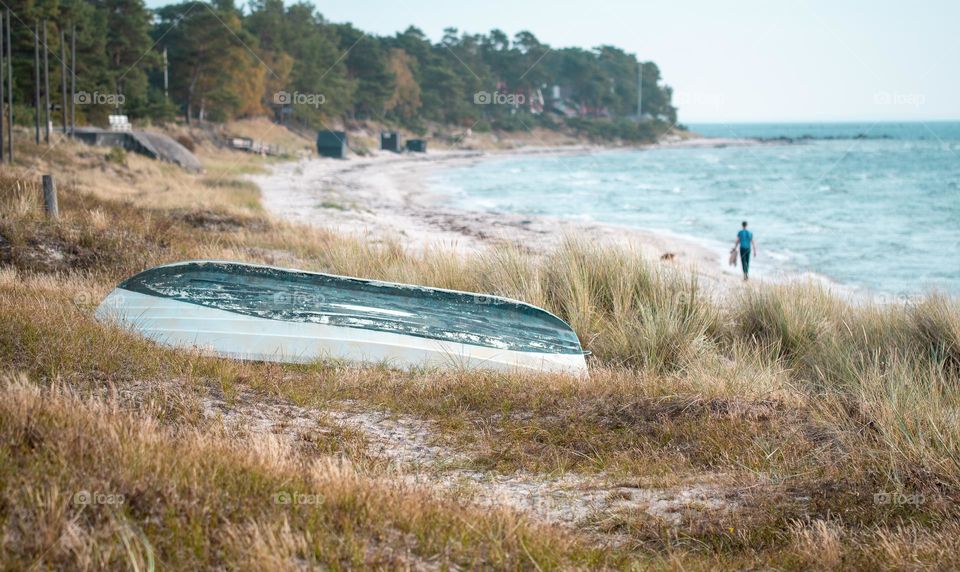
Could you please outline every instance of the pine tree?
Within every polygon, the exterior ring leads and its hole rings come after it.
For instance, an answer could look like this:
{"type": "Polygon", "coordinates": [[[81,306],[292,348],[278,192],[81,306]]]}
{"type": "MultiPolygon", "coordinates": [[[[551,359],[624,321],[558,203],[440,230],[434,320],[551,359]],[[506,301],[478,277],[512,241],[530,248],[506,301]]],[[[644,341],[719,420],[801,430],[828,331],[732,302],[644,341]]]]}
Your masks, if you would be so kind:
{"type": "Polygon", "coordinates": [[[286,8],[280,0],[259,0],[251,4],[251,13],[245,20],[251,32],[259,38],[266,52],[279,60],[281,53],[289,57],[292,64],[286,77],[276,69],[268,77],[267,104],[274,104],[272,95],[281,91],[311,96],[310,103],[285,106],[274,105],[274,109],[283,109],[289,112],[295,122],[319,128],[332,118],[340,117],[350,109],[356,84],[348,79],[346,64],[338,45],[339,39],[335,27],[326,23],[309,2],[299,2],[286,8]]]}
{"type": "Polygon", "coordinates": [[[228,119],[239,114],[251,114],[263,111],[261,100],[264,89],[266,69],[255,54],[256,40],[242,29],[241,13],[229,2],[222,1],[213,6],[204,2],[192,1],[159,9],[160,22],[154,33],[161,38],[161,45],[167,46],[171,77],[171,89],[178,101],[182,102],[188,123],[194,119],[228,119]]]}
{"type": "Polygon", "coordinates": [[[107,76],[114,92],[124,96],[126,112],[134,116],[141,116],[146,113],[148,94],[148,71],[160,64],[160,55],[153,47],[153,42],[150,36],[150,14],[142,0],[94,0],[90,3],[105,19],[105,43],[103,47],[107,65],[107,76]]]}
{"type": "Polygon", "coordinates": [[[347,54],[345,58],[349,77],[357,85],[353,97],[351,113],[355,118],[382,118],[388,101],[394,90],[394,77],[388,66],[388,58],[378,38],[368,35],[347,24],[337,26],[340,50],[347,54]]]}

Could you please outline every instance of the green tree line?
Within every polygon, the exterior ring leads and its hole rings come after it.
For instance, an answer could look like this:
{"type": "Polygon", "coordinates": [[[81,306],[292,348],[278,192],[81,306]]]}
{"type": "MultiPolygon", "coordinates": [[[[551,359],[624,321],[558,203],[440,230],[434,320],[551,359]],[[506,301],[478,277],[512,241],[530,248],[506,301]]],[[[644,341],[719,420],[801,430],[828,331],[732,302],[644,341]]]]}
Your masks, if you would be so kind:
{"type": "Polygon", "coordinates": [[[46,19],[54,120],[59,116],[60,30],[66,31],[68,67],[71,32],[76,30],[78,92],[84,94],[76,107],[79,122],[103,123],[106,115],[118,109],[132,118],[162,122],[181,117],[188,121],[217,121],[266,114],[280,120],[315,128],[337,119],[372,119],[420,130],[430,121],[475,128],[524,129],[536,125],[552,127],[569,126],[602,137],[645,138],[656,125],[662,128],[677,122],[669,87],[662,84],[659,67],[613,46],[553,48],[525,30],[511,38],[496,28],[486,34],[471,34],[449,27],[437,43],[413,26],[393,36],[375,36],[348,24],[328,22],[309,1],[253,0],[243,6],[233,0],[187,1],[149,10],[142,0],[6,0],[11,13],[15,73],[14,91],[19,122],[31,122],[34,94],[33,41],[39,23],[46,19]],[[642,121],[636,121],[638,101],[642,101],[642,121]]]}

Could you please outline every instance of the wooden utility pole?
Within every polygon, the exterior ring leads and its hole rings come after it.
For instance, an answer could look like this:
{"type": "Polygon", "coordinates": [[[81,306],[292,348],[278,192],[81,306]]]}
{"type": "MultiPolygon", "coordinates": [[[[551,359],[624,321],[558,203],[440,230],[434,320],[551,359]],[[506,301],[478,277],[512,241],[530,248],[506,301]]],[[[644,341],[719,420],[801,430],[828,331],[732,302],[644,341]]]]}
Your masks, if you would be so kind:
{"type": "Polygon", "coordinates": [[[638,121],[642,121],[642,93],[643,63],[638,61],[638,89],[637,112],[638,121]]]}
{"type": "Polygon", "coordinates": [[[51,128],[50,109],[51,111],[50,96],[49,67],[48,56],[49,48],[47,38],[47,28],[48,26],[46,18],[43,21],[43,45],[44,85],[44,100],[45,142],[50,146],[50,132],[51,128]]]}
{"type": "Polygon", "coordinates": [[[40,145],[41,135],[40,125],[41,115],[40,86],[41,82],[39,48],[39,23],[35,22],[34,46],[35,48],[34,58],[35,84],[35,141],[36,145],[40,145]]]}
{"type": "Polygon", "coordinates": [[[67,77],[65,39],[65,32],[62,25],[60,27],[60,49],[61,71],[61,120],[64,137],[66,137],[68,132],[67,127],[67,117],[69,106],[67,99],[67,77]]]}
{"type": "Polygon", "coordinates": [[[57,219],[59,214],[58,211],[58,203],[55,183],[51,175],[42,175],[42,182],[44,197],[44,209],[48,217],[52,219],[57,219]]]}
{"type": "Polygon", "coordinates": [[[4,106],[5,102],[5,85],[6,81],[5,66],[5,57],[4,53],[5,49],[4,34],[4,14],[0,10],[0,162],[4,157],[4,132],[5,110],[4,106]]]}
{"type": "Polygon", "coordinates": [[[164,93],[165,99],[169,99],[169,86],[168,63],[168,59],[167,48],[168,47],[164,46],[163,53],[163,69],[164,89],[164,93]]]}
{"type": "Polygon", "coordinates": [[[6,22],[6,45],[8,56],[8,66],[7,70],[8,80],[8,127],[8,151],[7,155],[8,163],[12,164],[14,156],[13,129],[13,100],[14,96],[13,73],[13,56],[11,36],[12,36],[11,27],[12,13],[8,7],[6,22]]]}
{"type": "Polygon", "coordinates": [[[75,137],[76,123],[75,114],[76,92],[76,68],[77,64],[76,57],[76,26],[75,23],[72,27],[71,38],[71,77],[70,100],[70,121],[71,125],[70,129],[71,137],[75,137]]]}

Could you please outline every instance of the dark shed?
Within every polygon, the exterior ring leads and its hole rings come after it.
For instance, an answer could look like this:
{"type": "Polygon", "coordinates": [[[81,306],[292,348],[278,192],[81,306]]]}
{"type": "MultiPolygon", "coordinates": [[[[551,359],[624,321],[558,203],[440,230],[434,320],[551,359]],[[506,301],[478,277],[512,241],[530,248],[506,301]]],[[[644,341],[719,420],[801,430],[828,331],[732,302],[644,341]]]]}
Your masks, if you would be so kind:
{"type": "Polygon", "coordinates": [[[398,132],[381,132],[380,138],[381,140],[381,150],[396,152],[401,152],[400,136],[398,132]]]}
{"type": "Polygon", "coordinates": [[[339,158],[345,158],[347,153],[347,136],[345,132],[340,131],[320,130],[317,136],[317,148],[319,155],[326,157],[339,158]]]}
{"type": "Polygon", "coordinates": [[[415,152],[425,153],[427,149],[427,144],[426,140],[420,139],[411,139],[406,141],[406,148],[408,151],[415,152]]]}

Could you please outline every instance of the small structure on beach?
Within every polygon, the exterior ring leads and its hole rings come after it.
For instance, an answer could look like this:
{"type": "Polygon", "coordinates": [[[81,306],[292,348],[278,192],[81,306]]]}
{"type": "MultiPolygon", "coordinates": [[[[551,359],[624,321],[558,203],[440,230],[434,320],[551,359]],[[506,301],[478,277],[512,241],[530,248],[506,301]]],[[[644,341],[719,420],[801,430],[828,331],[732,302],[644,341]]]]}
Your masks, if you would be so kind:
{"type": "Polygon", "coordinates": [[[132,131],[132,125],[129,121],[127,115],[109,115],[108,119],[110,131],[119,132],[128,132],[132,131]]]}
{"type": "Polygon", "coordinates": [[[335,158],[345,158],[348,150],[347,139],[347,134],[343,131],[319,130],[317,137],[317,149],[320,156],[335,158]]]}
{"type": "Polygon", "coordinates": [[[406,150],[411,152],[415,152],[424,153],[427,151],[427,144],[426,140],[420,139],[411,139],[406,141],[406,150]]]}
{"type": "Polygon", "coordinates": [[[119,131],[88,127],[77,127],[72,136],[88,145],[121,147],[128,151],[134,152],[154,159],[176,164],[191,172],[203,172],[203,167],[199,160],[185,147],[165,134],[159,133],[134,130],[119,131]]]}
{"type": "Polygon", "coordinates": [[[400,138],[400,134],[397,132],[381,132],[380,136],[381,146],[381,150],[394,152],[398,153],[402,151],[400,138]]]}
{"type": "Polygon", "coordinates": [[[228,147],[235,150],[262,155],[275,156],[279,156],[283,155],[283,150],[280,146],[267,144],[248,137],[236,136],[227,136],[224,141],[228,147]]]}

